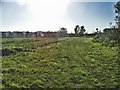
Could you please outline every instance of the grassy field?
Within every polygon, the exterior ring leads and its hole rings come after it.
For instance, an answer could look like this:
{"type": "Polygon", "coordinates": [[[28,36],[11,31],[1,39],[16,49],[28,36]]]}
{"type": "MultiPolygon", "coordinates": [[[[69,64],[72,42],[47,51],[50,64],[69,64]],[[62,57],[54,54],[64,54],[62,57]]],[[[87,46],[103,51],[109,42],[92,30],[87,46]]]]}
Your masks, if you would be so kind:
{"type": "Polygon", "coordinates": [[[40,38],[23,38],[19,39],[3,39],[2,54],[3,55],[2,60],[2,74],[3,72],[2,79],[2,88],[34,88],[38,87],[47,88],[47,87],[52,88],[63,88],[67,87],[74,88],[116,88],[119,86],[117,76],[118,78],[118,67],[117,60],[118,60],[116,48],[111,48],[103,46],[98,43],[94,43],[92,42],[92,38],[74,38],[56,39],[48,38],[50,39],[40,38]]]}

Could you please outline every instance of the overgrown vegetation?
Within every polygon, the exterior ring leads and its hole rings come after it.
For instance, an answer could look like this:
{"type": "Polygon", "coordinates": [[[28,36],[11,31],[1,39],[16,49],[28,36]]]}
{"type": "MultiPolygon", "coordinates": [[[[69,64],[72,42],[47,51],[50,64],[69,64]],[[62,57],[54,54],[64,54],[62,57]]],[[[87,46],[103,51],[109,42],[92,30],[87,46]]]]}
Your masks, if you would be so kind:
{"type": "Polygon", "coordinates": [[[3,76],[2,77],[2,88],[6,89],[9,88],[54,88],[63,88],[67,87],[74,88],[118,88],[119,84],[118,83],[118,76],[119,78],[118,69],[118,63],[117,65],[118,54],[115,47],[111,48],[109,48],[98,43],[94,43],[92,42],[92,38],[73,38],[57,39],[33,38],[29,38],[23,39],[25,38],[19,39],[21,38],[17,39],[3,39],[3,46],[2,51],[4,50],[3,54],[2,63],[3,67],[2,72],[3,76]],[[11,51],[6,53],[5,53],[7,49],[11,51]]]}
{"type": "Polygon", "coordinates": [[[102,44],[103,45],[111,47],[115,47],[119,46],[118,43],[119,43],[118,38],[119,33],[118,35],[118,29],[112,28],[110,29],[105,29],[104,28],[103,33],[97,33],[97,34],[93,39],[92,41],[94,42],[98,42],[102,44]]]}
{"type": "Polygon", "coordinates": [[[116,45],[119,49],[120,47],[120,1],[118,2],[114,5],[115,11],[116,15],[117,13],[115,20],[115,21],[117,25],[117,27],[114,26],[113,28],[104,29],[103,32],[104,33],[98,33],[93,40],[93,42],[98,42],[102,44],[103,45],[107,46],[116,47],[116,45]]]}

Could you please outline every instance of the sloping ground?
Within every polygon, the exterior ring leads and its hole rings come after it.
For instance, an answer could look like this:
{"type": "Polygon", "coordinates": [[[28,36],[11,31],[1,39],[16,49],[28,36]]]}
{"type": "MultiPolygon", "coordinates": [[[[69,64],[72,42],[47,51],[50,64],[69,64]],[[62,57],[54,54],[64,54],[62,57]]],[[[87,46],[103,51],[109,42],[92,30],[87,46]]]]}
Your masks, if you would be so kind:
{"type": "Polygon", "coordinates": [[[8,49],[14,51],[14,53],[12,52],[6,55],[4,55],[2,60],[3,68],[2,72],[3,74],[3,84],[2,88],[33,88],[37,87],[48,88],[46,87],[63,88],[67,87],[74,88],[117,88],[118,86],[118,66],[117,62],[118,58],[117,56],[116,48],[109,48],[101,45],[97,43],[92,43],[91,38],[69,38],[65,39],[15,39],[3,40],[3,49],[8,49]],[[20,48],[20,52],[19,50],[18,48],[20,48]]]}

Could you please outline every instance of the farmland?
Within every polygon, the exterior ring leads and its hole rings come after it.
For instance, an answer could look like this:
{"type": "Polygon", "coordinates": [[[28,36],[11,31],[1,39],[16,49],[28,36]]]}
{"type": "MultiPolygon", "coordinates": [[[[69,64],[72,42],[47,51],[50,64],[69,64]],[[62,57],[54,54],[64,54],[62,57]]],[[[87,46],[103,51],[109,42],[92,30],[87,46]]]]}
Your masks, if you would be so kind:
{"type": "Polygon", "coordinates": [[[101,44],[92,42],[92,38],[85,38],[76,37],[72,38],[65,38],[61,39],[53,38],[17,38],[9,39],[11,38],[5,39],[5,37],[2,41],[2,72],[2,88],[55,88],[63,88],[67,87],[74,88],[117,88],[119,87],[118,82],[118,66],[117,62],[118,58],[117,49],[116,47],[110,47],[102,46],[101,44]]]}

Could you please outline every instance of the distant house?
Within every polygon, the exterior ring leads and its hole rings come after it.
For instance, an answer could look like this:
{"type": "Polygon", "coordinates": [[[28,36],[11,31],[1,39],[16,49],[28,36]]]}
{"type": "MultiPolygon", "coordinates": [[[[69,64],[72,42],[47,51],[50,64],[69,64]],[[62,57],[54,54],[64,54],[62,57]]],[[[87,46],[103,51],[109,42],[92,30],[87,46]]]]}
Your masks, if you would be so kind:
{"type": "Polygon", "coordinates": [[[13,36],[12,32],[2,32],[2,38],[12,38],[13,36]]]}
{"type": "Polygon", "coordinates": [[[17,32],[12,32],[13,36],[13,38],[21,38],[25,37],[25,36],[24,32],[20,32],[16,31],[17,32]]]}
{"type": "Polygon", "coordinates": [[[31,32],[30,35],[30,37],[37,37],[37,32],[31,32]]]}
{"type": "Polygon", "coordinates": [[[42,37],[59,37],[60,36],[58,32],[43,32],[41,33],[42,37]]]}
{"type": "Polygon", "coordinates": [[[7,32],[3,32],[1,33],[2,37],[2,38],[6,38],[7,36],[7,32]]]}
{"type": "Polygon", "coordinates": [[[68,36],[68,34],[60,32],[44,32],[40,31],[34,32],[27,32],[29,31],[25,32],[16,31],[12,32],[2,32],[2,38],[26,38],[33,37],[46,38],[50,38],[55,37],[56,38],[60,37],[64,37],[68,36]]]}
{"type": "Polygon", "coordinates": [[[49,38],[52,37],[59,37],[61,35],[57,32],[43,32],[39,31],[37,32],[36,33],[36,37],[38,37],[49,38]]]}
{"type": "Polygon", "coordinates": [[[24,37],[29,38],[31,33],[32,32],[26,31],[28,32],[24,32],[25,37],[24,35],[24,37]]]}
{"type": "Polygon", "coordinates": [[[41,31],[37,31],[36,35],[37,33],[37,37],[44,37],[43,33],[41,31]]]}
{"type": "Polygon", "coordinates": [[[42,37],[41,32],[42,31],[38,31],[36,32],[30,32],[29,35],[31,37],[42,37]]]}

